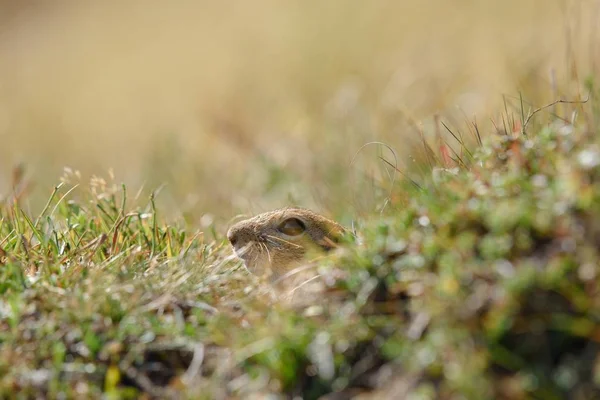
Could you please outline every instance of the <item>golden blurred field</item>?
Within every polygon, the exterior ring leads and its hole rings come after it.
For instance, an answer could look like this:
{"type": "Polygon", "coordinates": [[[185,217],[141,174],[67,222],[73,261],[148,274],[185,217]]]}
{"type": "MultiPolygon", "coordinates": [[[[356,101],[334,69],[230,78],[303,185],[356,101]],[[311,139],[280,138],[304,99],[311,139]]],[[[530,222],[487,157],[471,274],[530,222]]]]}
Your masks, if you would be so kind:
{"type": "MultiPolygon", "coordinates": [[[[353,206],[352,157],[364,143],[381,140],[397,150],[401,170],[411,169],[413,146],[420,144],[419,128],[430,139],[436,114],[453,127],[464,129],[475,116],[483,131],[492,129],[490,121],[504,111],[503,95],[518,97],[519,92],[538,107],[561,96],[578,96],[575,87],[591,73],[598,72],[600,1],[577,1],[369,1],[347,0],[288,2],[257,0],[252,2],[154,1],[98,2],[54,1],[0,2],[0,193],[9,193],[12,166],[24,162],[36,187],[31,204],[43,203],[66,165],[87,175],[106,173],[112,167],[116,182],[126,182],[132,191],[167,184],[160,198],[194,219],[206,213],[227,218],[238,212],[256,212],[291,203],[331,210],[345,210],[353,206]]],[[[379,163],[374,151],[365,152],[365,165],[379,163]]]]}

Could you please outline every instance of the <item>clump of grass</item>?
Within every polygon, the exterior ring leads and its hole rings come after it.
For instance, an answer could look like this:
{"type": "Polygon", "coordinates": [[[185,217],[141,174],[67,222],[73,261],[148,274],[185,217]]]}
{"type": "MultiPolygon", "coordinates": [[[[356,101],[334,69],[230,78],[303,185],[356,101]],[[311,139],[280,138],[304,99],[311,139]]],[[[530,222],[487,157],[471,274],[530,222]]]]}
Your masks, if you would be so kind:
{"type": "Polygon", "coordinates": [[[0,227],[2,264],[2,303],[1,392],[5,395],[20,389],[26,395],[43,394],[51,397],[62,391],[68,395],[97,395],[105,391],[122,395],[135,392],[127,388],[133,386],[140,390],[159,389],[156,382],[166,382],[178,372],[174,365],[162,366],[159,360],[144,364],[144,360],[156,354],[171,355],[185,366],[196,332],[218,313],[215,304],[227,301],[251,281],[236,279],[229,258],[218,258],[224,244],[206,240],[202,232],[190,233],[177,226],[160,224],[152,195],[145,206],[127,209],[127,189],[107,185],[103,179],[94,178],[88,188],[72,193],[75,187],[66,181],[57,186],[42,213],[34,218],[25,212],[17,199],[3,207],[0,227]],[[222,293],[220,286],[222,276],[227,276],[227,293],[222,293]]]}
{"type": "Polygon", "coordinates": [[[397,179],[383,212],[361,221],[361,244],[349,244],[320,262],[318,272],[322,287],[317,301],[285,302],[233,261],[223,236],[189,231],[178,225],[164,223],[153,197],[133,205],[125,187],[112,186],[99,178],[74,190],[74,173],[55,189],[42,213],[32,216],[24,210],[20,196],[10,197],[0,210],[0,293],[0,396],[55,397],[136,397],[142,394],[164,397],[179,395],[208,398],[245,397],[251,394],[275,394],[313,398],[332,393],[347,397],[364,391],[390,398],[405,398],[409,393],[420,398],[590,398],[600,396],[598,329],[600,325],[598,275],[600,228],[600,147],[598,130],[587,117],[583,122],[556,119],[546,124],[514,123],[497,135],[481,135],[474,127],[476,147],[468,148],[461,134],[450,132],[459,145],[440,144],[440,152],[424,149],[436,161],[430,179],[397,179]]]}

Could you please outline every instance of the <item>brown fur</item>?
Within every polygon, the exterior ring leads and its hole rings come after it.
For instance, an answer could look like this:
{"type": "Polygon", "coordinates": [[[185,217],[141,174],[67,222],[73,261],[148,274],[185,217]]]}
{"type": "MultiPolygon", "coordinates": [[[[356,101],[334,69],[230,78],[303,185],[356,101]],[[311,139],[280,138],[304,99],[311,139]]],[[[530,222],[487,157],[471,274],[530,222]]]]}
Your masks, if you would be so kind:
{"type": "Polygon", "coordinates": [[[259,274],[278,275],[301,262],[308,251],[314,249],[327,251],[335,247],[338,240],[344,234],[345,230],[341,225],[325,217],[306,209],[298,208],[284,208],[261,214],[249,219],[236,223],[229,229],[227,236],[237,256],[243,259],[246,266],[250,271],[259,274]],[[302,223],[305,229],[300,235],[286,235],[278,229],[285,220],[296,219],[302,223]]]}

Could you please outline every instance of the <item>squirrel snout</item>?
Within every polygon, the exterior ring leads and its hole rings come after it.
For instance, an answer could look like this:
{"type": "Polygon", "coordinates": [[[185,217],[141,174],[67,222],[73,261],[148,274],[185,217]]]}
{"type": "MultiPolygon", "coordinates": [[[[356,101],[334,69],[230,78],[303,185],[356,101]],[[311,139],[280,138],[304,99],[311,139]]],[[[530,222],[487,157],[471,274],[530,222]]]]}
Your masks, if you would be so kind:
{"type": "Polygon", "coordinates": [[[235,246],[239,239],[239,237],[235,231],[231,229],[229,229],[227,233],[227,237],[232,246],[235,246]]]}

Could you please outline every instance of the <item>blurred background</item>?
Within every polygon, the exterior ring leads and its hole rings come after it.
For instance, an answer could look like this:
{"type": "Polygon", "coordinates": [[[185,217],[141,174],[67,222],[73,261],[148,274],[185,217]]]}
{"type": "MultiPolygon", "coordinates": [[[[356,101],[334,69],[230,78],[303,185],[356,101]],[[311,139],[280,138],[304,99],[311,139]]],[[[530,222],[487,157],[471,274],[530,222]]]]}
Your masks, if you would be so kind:
{"type": "Polygon", "coordinates": [[[254,213],[293,203],[339,214],[347,210],[364,213],[376,207],[353,177],[372,178],[369,168],[382,168],[377,151],[394,160],[389,150],[375,146],[366,147],[352,163],[353,157],[365,143],[381,140],[396,151],[398,168],[408,173],[419,170],[422,139],[434,141],[439,120],[469,136],[469,124],[475,120],[483,134],[491,132],[505,108],[519,104],[519,92],[534,108],[563,96],[580,96],[578,86],[598,68],[600,5],[598,0],[533,0],[479,1],[407,0],[371,1],[347,0],[282,2],[274,0],[237,1],[140,1],[102,2],[21,0],[0,2],[0,194],[9,195],[15,166],[23,164],[34,186],[28,200],[32,209],[44,204],[66,166],[81,173],[84,181],[95,174],[103,177],[127,184],[131,194],[165,185],[158,199],[170,210],[195,222],[203,216],[226,219],[237,213],[254,213]]]}

